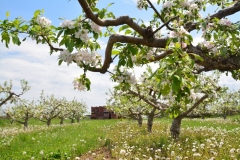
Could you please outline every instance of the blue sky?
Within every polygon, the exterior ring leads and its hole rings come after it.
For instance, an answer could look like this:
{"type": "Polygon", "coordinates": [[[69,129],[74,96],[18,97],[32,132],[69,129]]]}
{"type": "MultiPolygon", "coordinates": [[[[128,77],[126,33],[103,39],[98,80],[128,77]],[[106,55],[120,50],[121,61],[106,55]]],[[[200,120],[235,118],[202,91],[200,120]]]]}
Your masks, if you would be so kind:
{"type": "MultiPolygon", "coordinates": [[[[24,79],[27,80],[32,88],[22,97],[30,100],[34,99],[35,100],[39,99],[41,91],[44,90],[46,94],[53,94],[57,97],[65,97],[69,100],[71,100],[75,97],[86,102],[89,108],[93,106],[105,105],[106,96],[105,94],[114,84],[110,79],[110,74],[89,73],[87,74],[92,81],[91,92],[80,92],[73,89],[72,80],[82,74],[82,70],[73,64],[68,67],[65,63],[58,67],[58,54],[54,53],[51,57],[49,54],[49,49],[47,45],[37,45],[30,39],[20,45],[20,47],[12,45],[7,49],[4,44],[0,43],[0,83],[2,84],[4,81],[12,79],[14,87],[14,91],[19,92],[20,87],[20,79],[24,79]]],[[[29,20],[33,15],[34,11],[40,9],[40,10],[44,9],[44,16],[50,19],[53,25],[59,26],[61,20],[57,19],[59,18],[74,19],[82,13],[82,10],[77,0],[8,0],[6,1],[0,0],[0,20],[6,19],[5,14],[8,10],[10,14],[9,20],[21,16],[24,20],[29,20]]],[[[128,15],[135,18],[141,18],[146,22],[151,19],[152,12],[151,10],[147,12],[143,10],[141,11],[136,8],[136,4],[134,0],[100,0],[98,5],[100,8],[105,7],[112,2],[116,3],[109,8],[116,16],[128,15]]],[[[221,80],[221,83],[236,89],[240,88],[239,82],[233,80],[229,77],[224,76],[221,80]]],[[[102,49],[99,53],[104,53],[104,48],[106,45],[106,39],[102,39],[101,42],[102,49]]],[[[196,35],[194,38],[196,41],[200,41],[200,37],[196,35]]]]}

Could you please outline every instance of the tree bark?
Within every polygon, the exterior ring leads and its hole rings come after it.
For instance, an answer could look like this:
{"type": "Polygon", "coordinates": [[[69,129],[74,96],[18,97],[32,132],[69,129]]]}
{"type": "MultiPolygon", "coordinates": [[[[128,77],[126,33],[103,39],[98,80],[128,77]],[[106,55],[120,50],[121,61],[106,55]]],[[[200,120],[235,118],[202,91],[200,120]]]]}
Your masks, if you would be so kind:
{"type": "Polygon", "coordinates": [[[24,129],[27,129],[28,127],[28,120],[25,120],[24,125],[24,129]]]}
{"type": "Polygon", "coordinates": [[[71,123],[75,123],[73,118],[72,120],[71,118],[71,123]]]}
{"type": "Polygon", "coordinates": [[[178,139],[180,134],[180,132],[181,122],[182,118],[177,117],[173,119],[172,125],[170,129],[171,135],[173,139],[178,139]]]}
{"type": "Polygon", "coordinates": [[[63,125],[64,118],[62,118],[64,117],[60,118],[60,125],[63,125]]]}
{"type": "Polygon", "coordinates": [[[150,132],[152,132],[152,128],[153,124],[154,114],[156,110],[156,108],[153,108],[153,109],[148,116],[148,123],[147,121],[148,128],[148,132],[152,133],[150,132]]]}
{"type": "Polygon", "coordinates": [[[137,119],[139,127],[142,127],[143,120],[141,115],[138,115],[138,119],[137,119]]]}
{"type": "Polygon", "coordinates": [[[78,118],[80,117],[76,118],[78,124],[80,122],[80,118],[78,118]]]}
{"type": "Polygon", "coordinates": [[[51,119],[47,120],[47,126],[50,126],[51,124],[51,119]]]}

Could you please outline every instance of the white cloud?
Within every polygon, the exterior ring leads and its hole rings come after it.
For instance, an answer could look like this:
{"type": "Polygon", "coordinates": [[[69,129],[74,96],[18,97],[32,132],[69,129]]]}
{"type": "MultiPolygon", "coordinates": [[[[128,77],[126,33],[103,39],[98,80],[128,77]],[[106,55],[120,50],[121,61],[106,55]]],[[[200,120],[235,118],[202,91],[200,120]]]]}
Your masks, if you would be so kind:
{"type": "Polygon", "coordinates": [[[113,82],[111,82],[109,74],[102,74],[90,72],[87,73],[87,77],[89,77],[92,82],[91,91],[87,92],[80,92],[73,89],[72,80],[73,82],[74,78],[79,76],[84,72],[79,67],[74,64],[70,64],[68,67],[64,62],[61,66],[58,66],[58,53],[53,53],[50,57],[49,53],[49,49],[47,45],[37,45],[32,41],[27,41],[18,46],[10,45],[9,50],[3,46],[5,44],[0,44],[0,69],[0,81],[1,85],[4,81],[12,79],[15,92],[20,92],[20,79],[24,79],[28,81],[30,86],[31,86],[31,90],[25,93],[22,97],[30,100],[35,99],[35,100],[39,99],[40,94],[43,89],[47,95],[53,94],[57,97],[65,97],[69,100],[72,100],[75,96],[79,101],[82,100],[87,103],[88,107],[101,105],[105,105],[106,96],[105,93],[113,86],[113,82]]]}

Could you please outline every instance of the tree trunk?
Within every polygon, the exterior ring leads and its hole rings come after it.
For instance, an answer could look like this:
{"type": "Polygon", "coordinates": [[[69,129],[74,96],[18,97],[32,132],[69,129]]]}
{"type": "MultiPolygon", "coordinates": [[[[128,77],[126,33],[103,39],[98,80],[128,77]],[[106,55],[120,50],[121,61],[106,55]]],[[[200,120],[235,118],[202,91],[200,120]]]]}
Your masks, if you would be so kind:
{"type": "Polygon", "coordinates": [[[50,126],[51,124],[51,119],[47,120],[47,126],[50,126]]]}
{"type": "Polygon", "coordinates": [[[76,118],[78,124],[80,122],[80,118],[78,118],[80,117],[76,118]]]}
{"type": "Polygon", "coordinates": [[[60,125],[63,125],[64,118],[62,118],[64,117],[60,118],[60,125]]]}
{"type": "Polygon", "coordinates": [[[138,119],[137,120],[140,128],[141,127],[142,127],[143,120],[141,115],[138,115],[138,119]]]}
{"type": "Polygon", "coordinates": [[[173,119],[172,125],[170,129],[171,135],[173,139],[178,139],[180,134],[180,132],[181,122],[182,118],[177,117],[173,119]]]}
{"type": "Polygon", "coordinates": [[[154,114],[156,110],[156,108],[153,108],[153,109],[148,116],[148,123],[147,121],[148,128],[148,132],[152,132],[152,128],[153,124],[154,114]]]}
{"type": "Polygon", "coordinates": [[[227,112],[224,108],[223,115],[224,120],[226,120],[227,116],[227,112]]]}
{"type": "Polygon", "coordinates": [[[28,120],[25,120],[24,125],[24,129],[27,129],[28,127],[28,120]]]}
{"type": "Polygon", "coordinates": [[[74,123],[74,119],[71,119],[71,123],[74,123]]]}

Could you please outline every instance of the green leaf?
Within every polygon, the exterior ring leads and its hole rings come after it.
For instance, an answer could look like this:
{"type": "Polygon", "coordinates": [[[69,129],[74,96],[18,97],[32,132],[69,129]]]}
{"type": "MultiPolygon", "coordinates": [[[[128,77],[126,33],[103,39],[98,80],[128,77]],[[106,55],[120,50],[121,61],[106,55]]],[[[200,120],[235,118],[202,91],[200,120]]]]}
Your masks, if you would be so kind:
{"type": "Polygon", "coordinates": [[[113,50],[112,51],[112,55],[116,55],[120,53],[120,50],[115,50],[117,49],[113,50]]]}
{"type": "Polygon", "coordinates": [[[119,28],[119,32],[121,32],[121,31],[126,29],[130,27],[128,25],[124,25],[119,28]]]}
{"type": "Polygon", "coordinates": [[[8,47],[8,45],[10,41],[10,37],[8,33],[9,32],[2,32],[1,36],[2,34],[2,37],[1,42],[5,41],[5,45],[7,49],[8,47]]]}
{"type": "Polygon", "coordinates": [[[20,28],[24,31],[28,30],[29,26],[28,25],[24,25],[20,28]]]}
{"type": "Polygon", "coordinates": [[[138,52],[138,48],[134,47],[131,45],[127,45],[127,50],[129,50],[130,51],[132,55],[136,55],[138,52]]]}
{"type": "Polygon", "coordinates": [[[133,33],[132,32],[132,30],[128,29],[125,31],[125,35],[133,33]]]}
{"type": "Polygon", "coordinates": [[[70,52],[72,52],[74,47],[75,46],[73,41],[68,41],[67,45],[65,44],[69,51],[70,52]]]}
{"type": "Polygon", "coordinates": [[[113,5],[115,3],[113,2],[107,5],[109,6],[106,7],[109,7],[113,5]]]}
{"type": "Polygon", "coordinates": [[[21,43],[18,37],[19,36],[14,35],[13,34],[12,39],[13,44],[17,44],[19,46],[21,43]]]}
{"type": "Polygon", "coordinates": [[[188,53],[194,56],[197,60],[204,61],[204,59],[200,56],[196,54],[192,53],[188,53]]]}
{"type": "Polygon", "coordinates": [[[85,80],[85,84],[87,88],[87,90],[90,90],[91,81],[87,78],[83,79],[85,80]]]}
{"type": "Polygon", "coordinates": [[[62,63],[63,61],[61,58],[58,63],[59,67],[62,63]]]}
{"type": "Polygon", "coordinates": [[[57,40],[61,34],[62,34],[63,30],[60,30],[57,35],[57,40]]]}
{"type": "Polygon", "coordinates": [[[161,89],[161,94],[163,95],[167,95],[170,91],[171,89],[169,85],[170,84],[165,84],[163,87],[162,91],[161,89]]]}
{"type": "Polygon", "coordinates": [[[153,76],[158,72],[159,68],[155,71],[155,72],[151,74],[151,76],[147,79],[152,79],[153,76]]]}
{"type": "Polygon", "coordinates": [[[42,10],[36,10],[34,13],[34,18],[38,17],[40,15],[41,11],[42,10]]]}
{"type": "Polygon", "coordinates": [[[6,13],[6,17],[7,19],[10,15],[10,12],[8,10],[6,13]]]}
{"type": "Polygon", "coordinates": [[[172,80],[173,80],[172,86],[172,90],[176,92],[179,92],[181,87],[181,80],[179,76],[175,75],[174,75],[172,80]]]}
{"type": "Polygon", "coordinates": [[[95,40],[97,40],[99,36],[97,33],[93,33],[93,36],[95,40]]]}
{"type": "Polygon", "coordinates": [[[176,49],[177,48],[181,48],[181,44],[178,42],[176,43],[175,44],[176,49]]]}
{"type": "Polygon", "coordinates": [[[218,38],[218,36],[215,32],[214,34],[214,39],[217,40],[218,38]]]}

